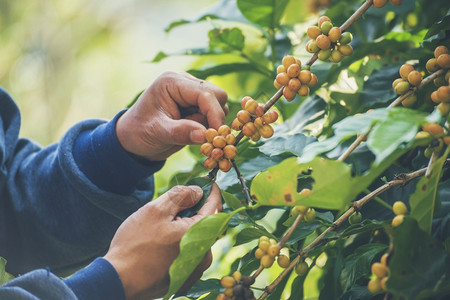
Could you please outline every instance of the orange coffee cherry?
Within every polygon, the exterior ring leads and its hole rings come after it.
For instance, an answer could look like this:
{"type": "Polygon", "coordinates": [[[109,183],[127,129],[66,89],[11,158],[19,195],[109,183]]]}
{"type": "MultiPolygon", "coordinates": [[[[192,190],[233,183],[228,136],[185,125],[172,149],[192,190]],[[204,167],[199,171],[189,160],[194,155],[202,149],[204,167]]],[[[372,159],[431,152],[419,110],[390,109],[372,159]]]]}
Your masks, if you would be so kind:
{"type": "Polygon", "coordinates": [[[332,43],[335,43],[340,39],[341,35],[341,29],[338,27],[334,27],[329,30],[328,35],[329,38],[332,43]]]}
{"type": "Polygon", "coordinates": [[[298,77],[301,83],[303,84],[307,84],[311,81],[312,77],[312,73],[308,70],[302,70],[299,75],[298,77]]]}
{"type": "Polygon", "coordinates": [[[442,54],[448,54],[449,52],[447,47],[442,45],[437,47],[436,47],[434,52],[434,56],[436,59],[442,54]]]}
{"type": "Polygon", "coordinates": [[[286,73],[287,70],[286,69],[283,65],[279,65],[277,68],[277,74],[282,73],[286,73]]]}
{"type": "Polygon", "coordinates": [[[246,124],[247,123],[251,120],[251,116],[249,112],[245,110],[240,110],[237,114],[237,118],[242,124],[246,124]]]}
{"type": "Polygon", "coordinates": [[[273,123],[278,119],[278,113],[276,111],[272,110],[265,113],[262,118],[264,122],[268,124],[273,123]]]}
{"type": "Polygon", "coordinates": [[[245,106],[245,110],[249,112],[250,114],[254,114],[256,109],[258,106],[258,105],[257,101],[256,101],[252,99],[252,100],[247,101],[246,105],[245,106]]]}
{"type": "Polygon", "coordinates": [[[290,65],[295,64],[296,64],[296,60],[293,56],[289,55],[287,55],[283,57],[282,62],[283,66],[287,69],[286,70],[288,69],[290,65]]]}
{"type": "Polygon", "coordinates": [[[264,113],[264,105],[260,105],[256,108],[255,113],[257,117],[261,117],[264,113]]]}
{"type": "Polygon", "coordinates": [[[291,78],[288,83],[288,86],[287,87],[292,90],[296,92],[298,91],[301,85],[301,83],[299,79],[297,78],[291,78]]]}
{"type": "Polygon", "coordinates": [[[267,124],[265,125],[258,130],[260,131],[258,131],[261,137],[265,138],[269,138],[274,135],[274,131],[271,125],[267,124]]]}
{"type": "Polygon", "coordinates": [[[231,162],[227,159],[221,159],[220,161],[219,159],[218,166],[219,164],[219,169],[224,172],[228,172],[231,168],[232,166],[231,162]]]}
{"type": "Polygon", "coordinates": [[[307,34],[309,38],[314,40],[322,33],[319,27],[317,26],[309,26],[307,30],[307,34]]]}
{"type": "Polygon", "coordinates": [[[236,139],[236,137],[232,134],[231,133],[226,136],[225,137],[225,138],[227,145],[233,145],[235,143],[236,139]]]}
{"type": "Polygon", "coordinates": [[[287,73],[279,73],[276,77],[276,82],[283,86],[287,84],[290,78],[287,73]]]}
{"type": "Polygon", "coordinates": [[[372,264],[371,269],[372,273],[379,278],[382,278],[388,275],[388,269],[384,264],[376,262],[377,263],[372,264]]]}
{"type": "Polygon", "coordinates": [[[437,96],[441,103],[442,102],[449,102],[450,100],[450,86],[441,86],[436,90],[437,96]]]}
{"type": "Polygon", "coordinates": [[[433,136],[436,136],[444,134],[443,127],[438,124],[434,123],[427,123],[422,126],[423,130],[427,132],[433,136]]]}
{"type": "Polygon", "coordinates": [[[257,129],[261,128],[264,124],[263,118],[261,117],[259,117],[255,119],[253,123],[254,123],[254,124],[257,129]]]}
{"type": "Polygon", "coordinates": [[[436,58],[431,58],[433,59],[429,59],[426,64],[426,68],[429,73],[433,73],[437,71],[440,67],[438,63],[436,58]]]}
{"type": "Polygon", "coordinates": [[[218,136],[218,132],[214,128],[210,128],[205,131],[205,137],[208,142],[212,142],[215,137],[218,136]]]}
{"type": "Polygon", "coordinates": [[[385,6],[387,2],[387,0],[374,0],[373,2],[373,6],[377,8],[381,8],[385,6]]]}
{"type": "Polygon", "coordinates": [[[223,153],[225,157],[225,158],[232,159],[236,157],[237,153],[237,148],[233,145],[228,145],[223,149],[223,153]]]}
{"type": "Polygon", "coordinates": [[[278,83],[276,79],[274,79],[274,86],[276,89],[280,89],[282,86],[282,85],[278,83]]]}
{"type": "Polygon", "coordinates": [[[219,135],[224,137],[231,133],[231,129],[227,125],[224,125],[220,126],[218,130],[217,129],[218,135],[219,135]]]}
{"type": "Polygon", "coordinates": [[[243,97],[241,101],[241,105],[242,109],[245,109],[245,104],[246,106],[247,101],[253,99],[249,96],[244,96],[246,97],[243,97]]]}
{"type": "Polygon", "coordinates": [[[242,132],[245,136],[250,137],[256,132],[256,128],[254,124],[251,122],[249,122],[245,124],[242,129],[242,132]]]}
{"type": "Polygon", "coordinates": [[[422,80],[422,76],[421,73],[415,70],[413,70],[408,74],[407,78],[410,84],[415,86],[419,84],[422,80]]]}
{"type": "Polygon", "coordinates": [[[214,147],[211,143],[205,143],[203,144],[202,144],[200,148],[200,152],[204,155],[208,157],[210,156],[212,151],[213,151],[214,147]]]}
{"type": "Polygon", "coordinates": [[[330,41],[329,37],[323,34],[320,34],[316,39],[317,46],[321,49],[329,49],[331,45],[331,41],[330,41]]]}
{"type": "Polygon", "coordinates": [[[437,58],[437,62],[440,67],[445,69],[450,68],[450,55],[448,54],[442,54],[437,58]]]}
{"type": "Polygon", "coordinates": [[[307,96],[309,95],[309,91],[310,91],[308,86],[306,85],[302,85],[298,91],[298,94],[301,96],[307,96]]]}
{"type": "Polygon", "coordinates": [[[329,21],[327,22],[331,22],[331,19],[329,17],[325,16],[321,16],[318,20],[318,27],[320,28],[324,22],[329,21]]]}
{"type": "Polygon", "coordinates": [[[216,148],[212,150],[210,157],[215,160],[218,161],[222,158],[224,154],[223,150],[219,148],[216,148]]]}
{"type": "Polygon", "coordinates": [[[221,281],[221,285],[225,288],[230,288],[234,286],[236,282],[234,278],[230,276],[226,276],[222,277],[221,281]]]}
{"type": "Polygon", "coordinates": [[[234,130],[239,131],[242,129],[243,125],[236,117],[233,121],[231,126],[234,130]]]}
{"type": "Polygon", "coordinates": [[[293,100],[294,99],[296,95],[296,91],[293,90],[288,87],[285,87],[283,91],[283,95],[288,102],[293,100]]]}
{"type": "Polygon", "coordinates": [[[262,267],[263,266],[265,268],[269,268],[273,265],[274,259],[274,258],[267,254],[263,256],[260,261],[262,267]]]}
{"type": "Polygon", "coordinates": [[[207,158],[204,163],[204,166],[208,169],[212,169],[216,167],[217,165],[217,161],[211,158],[207,158]]]}
{"type": "Polygon", "coordinates": [[[297,64],[293,64],[289,66],[287,70],[287,74],[290,78],[297,77],[299,75],[300,71],[300,66],[297,64]]]}
{"type": "Polygon", "coordinates": [[[213,142],[212,142],[215,147],[218,148],[224,148],[227,144],[225,138],[226,137],[220,136],[216,136],[215,138],[214,136],[213,142]]]}
{"type": "Polygon", "coordinates": [[[311,81],[310,79],[309,83],[306,84],[309,86],[314,86],[318,83],[318,79],[316,75],[313,73],[311,73],[311,81]]]}

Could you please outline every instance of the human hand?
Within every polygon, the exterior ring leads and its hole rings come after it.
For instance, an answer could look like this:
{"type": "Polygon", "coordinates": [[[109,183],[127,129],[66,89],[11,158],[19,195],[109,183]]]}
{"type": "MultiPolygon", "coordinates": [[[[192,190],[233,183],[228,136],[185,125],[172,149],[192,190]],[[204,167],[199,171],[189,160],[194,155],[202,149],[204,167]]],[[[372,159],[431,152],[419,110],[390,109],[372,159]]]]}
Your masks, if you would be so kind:
{"type": "MultiPolygon", "coordinates": [[[[210,195],[204,205],[197,214],[189,218],[176,217],[179,212],[194,205],[202,198],[203,192],[199,186],[176,186],[158,198],[145,205],[124,221],[115,234],[105,258],[114,266],[120,277],[126,293],[127,299],[151,299],[163,296],[167,292],[169,285],[168,269],[179,253],[179,244],[182,237],[189,228],[204,217],[222,210],[220,190],[217,185],[213,183],[210,195]]],[[[210,251],[202,262],[187,281],[184,288],[191,285],[200,278],[203,272],[211,264],[211,254],[210,251]]]]}
{"type": "Polygon", "coordinates": [[[119,118],[116,125],[116,133],[120,143],[128,151],[152,161],[163,160],[180,149],[185,145],[192,144],[201,144],[205,141],[204,136],[205,127],[211,127],[216,129],[223,124],[228,110],[226,103],[227,95],[224,90],[208,82],[196,78],[186,73],[167,72],[159,76],[151,86],[147,88],[132,107],[119,118]]]}

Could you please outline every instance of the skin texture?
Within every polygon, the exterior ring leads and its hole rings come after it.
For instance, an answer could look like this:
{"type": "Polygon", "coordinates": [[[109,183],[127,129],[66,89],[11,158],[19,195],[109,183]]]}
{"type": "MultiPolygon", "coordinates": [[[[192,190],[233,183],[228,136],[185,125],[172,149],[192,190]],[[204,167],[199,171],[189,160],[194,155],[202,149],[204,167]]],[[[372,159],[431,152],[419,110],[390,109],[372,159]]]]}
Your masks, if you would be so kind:
{"type": "MultiPolygon", "coordinates": [[[[121,279],[125,289],[127,299],[154,299],[162,296],[167,292],[169,285],[169,268],[172,262],[179,254],[179,242],[186,231],[194,224],[206,216],[222,210],[220,190],[214,183],[211,192],[205,204],[196,215],[190,218],[183,218],[177,217],[177,213],[196,204],[202,197],[203,191],[197,186],[176,186],[158,198],[145,205],[129,217],[118,229],[113,239],[109,250],[105,257],[116,269],[121,279]]],[[[204,261],[200,264],[185,284],[184,289],[190,286],[200,278],[203,272],[211,264],[211,253],[209,252],[205,257],[204,261]]]]}
{"type": "Polygon", "coordinates": [[[227,95],[224,90],[212,84],[194,77],[186,73],[166,72],[156,79],[154,83],[144,91],[135,104],[119,118],[116,127],[116,133],[120,143],[127,151],[153,161],[164,160],[187,144],[201,144],[205,142],[204,133],[207,127],[218,129],[224,122],[228,108],[226,104],[227,95]]]}

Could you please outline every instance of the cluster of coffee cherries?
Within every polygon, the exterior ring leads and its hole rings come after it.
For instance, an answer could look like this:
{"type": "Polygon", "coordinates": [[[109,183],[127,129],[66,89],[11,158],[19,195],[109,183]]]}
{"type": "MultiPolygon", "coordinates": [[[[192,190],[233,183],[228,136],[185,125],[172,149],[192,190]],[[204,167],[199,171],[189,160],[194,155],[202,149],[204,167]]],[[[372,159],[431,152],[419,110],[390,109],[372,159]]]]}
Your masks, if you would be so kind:
{"type": "MultiPolygon", "coordinates": [[[[373,0],[373,3],[374,7],[379,8],[381,8],[385,6],[388,0],[373,0]]],[[[397,6],[402,4],[402,0],[389,0],[389,2],[392,4],[397,6]]]]}
{"type": "Polygon", "coordinates": [[[266,236],[261,236],[259,240],[258,247],[255,252],[255,257],[260,260],[260,263],[262,267],[266,268],[270,268],[273,264],[275,260],[280,254],[281,247],[278,245],[276,240],[268,237],[266,236]]]}
{"type": "Polygon", "coordinates": [[[284,86],[283,95],[288,102],[292,101],[295,97],[297,93],[301,96],[308,96],[310,92],[310,87],[316,85],[318,81],[317,76],[310,71],[310,67],[308,65],[302,66],[300,60],[290,55],[285,55],[282,60],[282,64],[277,67],[277,74],[276,78],[274,82],[274,86],[278,89],[284,86]]]}
{"type": "Polygon", "coordinates": [[[234,144],[236,140],[235,136],[231,133],[231,129],[226,125],[221,125],[217,131],[213,128],[206,129],[205,136],[207,142],[201,145],[200,150],[202,154],[209,158],[207,158],[204,163],[204,166],[209,169],[214,169],[217,165],[221,171],[226,172],[230,170],[232,165],[230,160],[234,158],[237,154],[237,149],[234,144]]]}
{"type": "Polygon", "coordinates": [[[404,217],[408,211],[408,210],[405,204],[401,201],[396,201],[393,205],[393,211],[396,216],[393,218],[392,222],[392,226],[395,227],[399,226],[403,221],[404,217]]]}
{"type": "Polygon", "coordinates": [[[382,292],[382,291],[386,292],[387,291],[386,286],[386,282],[388,279],[389,269],[387,265],[388,253],[386,253],[381,257],[380,262],[376,262],[372,264],[371,269],[372,273],[375,277],[368,282],[368,290],[372,293],[376,294],[382,292]]]}
{"type": "Polygon", "coordinates": [[[443,148],[443,144],[450,145],[450,136],[444,136],[444,128],[440,125],[435,123],[425,123],[422,127],[422,131],[419,131],[416,136],[416,139],[424,139],[425,143],[419,145],[423,146],[427,146],[424,152],[425,157],[430,158],[433,152],[439,153],[443,148]],[[437,138],[433,139],[429,143],[429,138],[433,137],[437,137],[439,136],[443,136],[442,138],[437,138]]]}
{"type": "Polygon", "coordinates": [[[341,61],[343,56],[348,56],[353,53],[353,49],[351,45],[349,45],[353,38],[352,34],[348,32],[342,33],[340,28],[333,25],[330,18],[326,16],[323,16],[319,18],[317,25],[308,27],[307,34],[311,40],[306,43],[306,51],[310,53],[318,53],[318,59],[324,61],[329,60],[332,62],[337,63],[341,61]]]}
{"type": "Polygon", "coordinates": [[[251,300],[256,299],[250,287],[254,282],[254,279],[251,277],[243,276],[239,271],[235,271],[231,276],[224,276],[221,280],[221,284],[225,289],[225,291],[217,296],[215,300],[227,300],[231,299],[236,300],[251,300]]]}
{"type": "MultiPolygon", "coordinates": [[[[293,207],[291,211],[291,215],[292,217],[296,217],[301,214],[303,215],[303,220],[307,222],[311,222],[315,220],[316,214],[315,209],[306,206],[298,205],[293,207]]],[[[309,188],[305,188],[301,190],[299,194],[305,196],[309,196],[312,192],[309,188]]]]}
{"type": "Polygon", "coordinates": [[[434,58],[429,59],[426,64],[427,71],[431,73],[435,72],[440,69],[447,69],[447,71],[442,75],[434,79],[434,83],[438,90],[433,91],[430,96],[431,100],[436,104],[438,109],[445,118],[450,112],[450,70],[448,70],[450,67],[450,58],[449,51],[447,47],[441,45],[435,48],[434,53],[434,58]]]}
{"type": "MultiPolygon", "coordinates": [[[[395,91],[397,95],[402,95],[408,92],[412,87],[416,86],[421,83],[423,77],[422,73],[414,69],[414,67],[410,64],[404,64],[400,67],[399,72],[400,78],[394,80],[392,86],[395,91]]],[[[417,100],[417,96],[413,93],[406,98],[402,101],[402,105],[406,107],[411,107],[415,104],[417,100]]]]}
{"type": "Polygon", "coordinates": [[[244,136],[250,137],[254,142],[258,141],[261,137],[266,138],[270,138],[274,133],[273,127],[270,124],[275,122],[278,118],[278,113],[275,111],[270,111],[264,112],[264,108],[262,104],[258,104],[258,102],[249,96],[245,96],[241,101],[241,106],[243,109],[238,112],[236,117],[232,123],[232,128],[237,131],[241,131],[244,136]]]}

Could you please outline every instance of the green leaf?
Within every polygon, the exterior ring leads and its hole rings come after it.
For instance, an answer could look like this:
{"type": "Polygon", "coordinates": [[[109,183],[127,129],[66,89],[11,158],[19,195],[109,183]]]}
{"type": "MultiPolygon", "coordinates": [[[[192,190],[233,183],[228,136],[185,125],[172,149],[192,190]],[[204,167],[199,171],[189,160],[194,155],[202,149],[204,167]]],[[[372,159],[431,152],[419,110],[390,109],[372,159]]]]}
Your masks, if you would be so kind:
{"type": "Polygon", "coordinates": [[[185,184],[188,185],[196,185],[202,188],[203,192],[203,196],[201,200],[193,206],[184,210],[180,212],[179,212],[177,216],[182,217],[190,217],[196,214],[198,211],[204,204],[210,193],[212,184],[214,182],[210,180],[210,179],[202,177],[198,177],[190,180],[185,184]]]}
{"type": "Polygon", "coordinates": [[[450,26],[450,15],[447,15],[441,20],[430,27],[428,32],[427,33],[424,38],[424,40],[428,39],[433,36],[437,34],[441,31],[444,30],[448,30],[448,29],[450,26]]]}
{"type": "Polygon", "coordinates": [[[432,164],[430,176],[423,176],[416,185],[416,191],[410,198],[411,216],[417,220],[421,229],[430,234],[431,231],[433,216],[435,209],[436,200],[439,182],[446,159],[450,152],[450,147],[447,147],[445,153],[437,160],[432,164]]]}
{"type": "Polygon", "coordinates": [[[235,246],[247,243],[256,239],[258,239],[262,236],[268,236],[272,238],[275,238],[266,230],[265,230],[258,228],[244,228],[237,234],[236,239],[235,246]]]}
{"type": "Polygon", "coordinates": [[[7,261],[2,257],[0,257],[0,286],[13,279],[14,279],[14,276],[5,271],[7,261]]]}
{"type": "Polygon", "coordinates": [[[247,20],[263,27],[267,27],[273,29],[279,26],[280,20],[289,0],[237,0],[237,5],[242,14],[244,15],[247,20]]]}
{"type": "Polygon", "coordinates": [[[297,156],[301,156],[303,152],[304,147],[313,142],[317,140],[313,137],[308,137],[301,133],[296,133],[292,135],[286,134],[278,134],[275,126],[275,134],[261,146],[259,147],[260,151],[269,156],[275,156],[287,152],[291,153],[297,156]]]}
{"type": "Polygon", "coordinates": [[[222,194],[222,198],[227,205],[227,207],[232,209],[234,210],[239,208],[243,206],[242,202],[236,197],[233,194],[223,191],[220,193],[222,194]]]}
{"type": "Polygon", "coordinates": [[[188,24],[192,24],[200,22],[211,19],[211,20],[220,18],[216,15],[212,14],[205,14],[207,15],[202,15],[202,16],[194,20],[188,20],[182,19],[171,22],[164,30],[165,32],[169,32],[175,28],[181,26],[188,24]]]}
{"type": "Polygon", "coordinates": [[[365,277],[369,274],[372,261],[376,255],[387,250],[388,246],[383,244],[371,243],[360,246],[353,253],[346,257],[342,271],[340,277],[343,284],[343,288],[344,292],[348,290],[353,286],[355,282],[361,278],[365,277]]]}
{"type": "Polygon", "coordinates": [[[212,66],[208,66],[200,69],[191,69],[187,71],[187,72],[196,77],[201,79],[205,79],[210,76],[217,75],[223,75],[236,72],[246,72],[244,71],[257,72],[266,75],[268,75],[263,72],[252,63],[228,63],[224,64],[216,65],[212,66]]]}
{"type": "Polygon", "coordinates": [[[217,28],[213,29],[208,32],[209,43],[209,47],[211,51],[230,52],[234,50],[239,51],[243,51],[245,38],[240,29],[236,27],[232,28],[217,28]]]}
{"type": "Polygon", "coordinates": [[[170,285],[169,290],[164,297],[165,300],[169,299],[171,295],[177,292],[195,269],[199,263],[203,260],[205,255],[210,249],[216,240],[225,230],[229,221],[233,215],[240,210],[237,210],[230,214],[220,213],[208,216],[204,218],[190,228],[183,237],[180,243],[180,253],[179,255],[172,264],[169,271],[170,277],[170,285]]]}
{"type": "Polygon", "coordinates": [[[205,280],[200,280],[195,283],[186,293],[180,293],[176,295],[179,296],[185,296],[190,298],[191,299],[200,297],[209,293],[215,297],[212,299],[215,299],[220,290],[223,289],[220,283],[220,280],[216,279],[209,279],[205,280]]]}
{"type": "Polygon", "coordinates": [[[450,260],[448,254],[438,241],[420,229],[416,220],[407,216],[399,226],[393,229],[393,256],[389,263],[390,274],[386,284],[388,291],[397,297],[403,297],[406,299],[415,299],[420,292],[425,290],[440,291],[449,287],[450,283],[450,260]]]}

